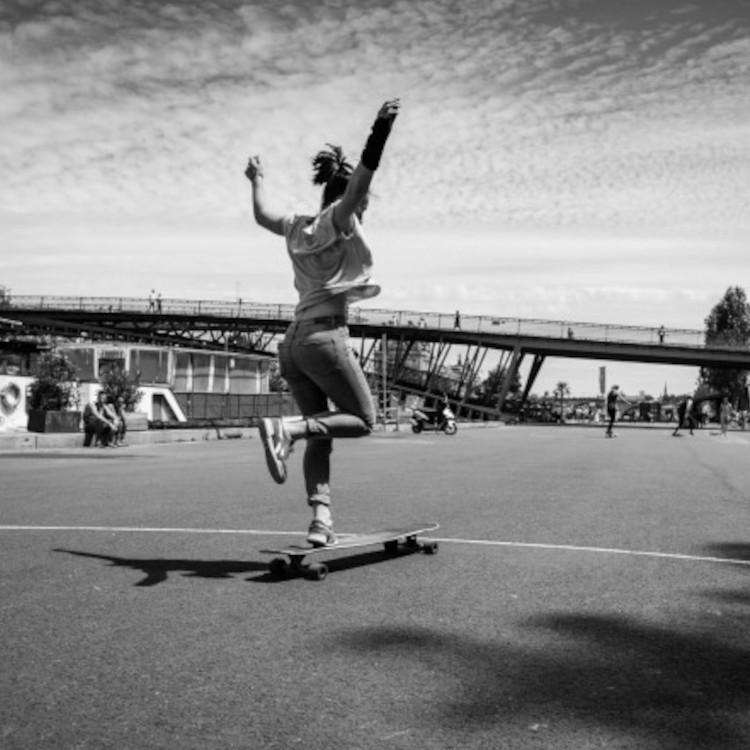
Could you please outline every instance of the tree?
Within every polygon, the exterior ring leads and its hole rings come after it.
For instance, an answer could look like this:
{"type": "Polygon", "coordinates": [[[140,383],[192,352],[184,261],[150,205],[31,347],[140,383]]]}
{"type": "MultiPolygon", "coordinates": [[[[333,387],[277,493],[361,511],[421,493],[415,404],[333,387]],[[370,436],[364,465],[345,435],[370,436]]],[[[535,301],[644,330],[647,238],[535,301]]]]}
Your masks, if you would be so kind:
{"type": "Polygon", "coordinates": [[[29,406],[30,410],[53,411],[63,411],[77,405],[79,401],[77,386],[75,380],[77,369],[64,352],[56,351],[42,353],[36,364],[34,372],[35,378],[29,388],[29,406]]]}
{"type": "MultiPolygon", "coordinates": [[[[507,376],[507,368],[498,364],[495,368],[489,371],[486,378],[476,387],[476,395],[482,405],[491,406],[498,395],[507,376]]],[[[508,392],[510,396],[517,394],[521,387],[520,374],[516,371],[508,392]]]]}
{"type": "Polygon", "coordinates": [[[132,376],[119,365],[110,365],[102,370],[99,380],[102,387],[102,391],[106,393],[111,403],[115,403],[117,398],[122,397],[124,401],[124,410],[130,412],[134,411],[143,394],[139,389],[139,375],[132,376]]]}
{"type": "MultiPolygon", "coordinates": [[[[706,319],[705,344],[709,346],[718,346],[747,348],[750,343],[750,310],[744,290],[739,287],[729,287],[720,301],[715,305],[706,319]]],[[[700,385],[718,395],[727,395],[736,406],[747,398],[748,370],[702,367],[700,373],[700,385]]]]}

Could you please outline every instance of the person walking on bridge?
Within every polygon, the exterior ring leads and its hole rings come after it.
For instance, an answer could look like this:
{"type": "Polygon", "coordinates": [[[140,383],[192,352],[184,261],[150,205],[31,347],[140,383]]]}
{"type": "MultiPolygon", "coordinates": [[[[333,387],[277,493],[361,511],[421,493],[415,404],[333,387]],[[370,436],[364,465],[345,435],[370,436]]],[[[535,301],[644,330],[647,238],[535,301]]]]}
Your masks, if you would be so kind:
{"type": "Polygon", "coordinates": [[[263,166],[258,156],[250,157],[245,173],[252,185],[254,218],[261,227],[285,238],[299,299],[292,322],[279,349],[280,373],[286,380],[303,417],[294,419],[261,418],[259,428],[269,472],[278,484],[287,479],[286,461],[295,441],[306,440],[303,467],[308,504],[314,512],[306,540],[315,547],[335,544],[330,491],[330,459],[333,438],[352,438],[370,435],[375,423],[375,408],[367,381],[351,345],[346,320],[349,302],[374,297],[381,289],[371,279],[372,255],[362,228],[363,215],[367,207],[371,183],[401,104],[397,98],[382,104],[358,164],[353,169],[338,146],[330,146],[313,158],[313,183],[324,186],[320,211],[313,215],[287,215],[270,209],[265,195],[263,166]],[[337,407],[337,411],[329,410],[329,400],[337,407]]]}

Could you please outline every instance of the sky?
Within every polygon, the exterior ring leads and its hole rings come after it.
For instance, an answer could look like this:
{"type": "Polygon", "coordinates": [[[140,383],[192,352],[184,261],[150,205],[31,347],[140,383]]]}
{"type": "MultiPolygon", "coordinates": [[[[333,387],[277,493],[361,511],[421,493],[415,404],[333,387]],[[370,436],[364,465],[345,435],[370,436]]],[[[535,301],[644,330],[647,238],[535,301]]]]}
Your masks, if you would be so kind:
{"type": "MultiPolygon", "coordinates": [[[[367,305],[383,309],[441,312],[697,329],[729,286],[748,284],[750,221],[750,2],[742,0],[321,0],[179,0],[2,0],[0,21],[0,283],[18,294],[145,297],[155,287],[167,298],[296,302],[282,239],[255,226],[244,168],[251,153],[263,159],[269,200],[280,212],[315,213],[320,193],[311,183],[311,158],[326,142],[340,145],[355,162],[382,101],[399,96],[403,105],[373,184],[374,196],[364,222],[383,292],[367,305]]],[[[698,370],[608,363],[608,378],[628,393],[690,390],[698,370]]],[[[598,391],[598,363],[548,359],[537,381],[540,392],[567,381],[574,395],[598,391]]]]}

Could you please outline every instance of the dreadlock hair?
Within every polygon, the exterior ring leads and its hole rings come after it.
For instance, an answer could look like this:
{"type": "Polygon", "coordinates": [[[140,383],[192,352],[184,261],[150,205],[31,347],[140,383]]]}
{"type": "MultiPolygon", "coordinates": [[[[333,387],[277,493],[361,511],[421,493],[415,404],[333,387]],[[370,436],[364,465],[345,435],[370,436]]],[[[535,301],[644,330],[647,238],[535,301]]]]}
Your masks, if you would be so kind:
{"type": "Polygon", "coordinates": [[[343,195],[353,172],[353,168],[344,155],[341,147],[326,143],[327,148],[319,151],[312,161],[313,167],[313,185],[324,185],[321,206],[324,208],[343,195]]]}

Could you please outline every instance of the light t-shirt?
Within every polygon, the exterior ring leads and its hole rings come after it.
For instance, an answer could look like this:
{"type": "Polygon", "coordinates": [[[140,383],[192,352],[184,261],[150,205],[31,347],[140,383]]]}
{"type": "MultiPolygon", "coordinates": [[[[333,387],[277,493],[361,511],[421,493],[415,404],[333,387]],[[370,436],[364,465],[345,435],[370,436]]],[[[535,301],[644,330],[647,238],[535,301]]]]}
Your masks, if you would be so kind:
{"type": "Polygon", "coordinates": [[[358,219],[353,215],[351,232],[347,234],[337,231],[333,219],[334,202],[316,216],[292,215],[284,219],[284,233],[287,244],[287,250],[293,266],[295,287],[299,294],[299,302],[296,308],[298,314],[306,309],[325,301],[336,295],[345,294],[348,302],[375,297],[380,291],[380,287],[371,280],[372,255],[358,219]]]}

